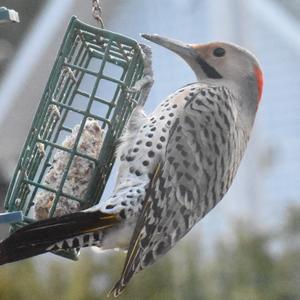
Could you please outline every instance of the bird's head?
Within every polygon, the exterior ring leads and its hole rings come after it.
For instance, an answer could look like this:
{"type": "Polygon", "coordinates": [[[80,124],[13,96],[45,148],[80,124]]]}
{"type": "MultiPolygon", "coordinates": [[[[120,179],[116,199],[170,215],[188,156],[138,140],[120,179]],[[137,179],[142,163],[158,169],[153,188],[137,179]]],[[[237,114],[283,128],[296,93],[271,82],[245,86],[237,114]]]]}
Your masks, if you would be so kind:
{"type": "Polygon", "coordinates": [[[251,98],[256,100],[255,101],[256,108],[262,96],[263,78],[261,69],[257,60],[254,55],[247,50],[231,43],[223,42],[214,42],[202,45],[198,44],[188,44],[175,40],[155,35],[141,34],[144,38],[162,46],[174,52],[184,59],[190,66],[193,70],[198,80],[201,81],[208,79],[219,80],[223,80],[223,82],[231,83],[239,87],[243,87],[244,91],[242,93],[249,92],[253,93],[251,98]]]}

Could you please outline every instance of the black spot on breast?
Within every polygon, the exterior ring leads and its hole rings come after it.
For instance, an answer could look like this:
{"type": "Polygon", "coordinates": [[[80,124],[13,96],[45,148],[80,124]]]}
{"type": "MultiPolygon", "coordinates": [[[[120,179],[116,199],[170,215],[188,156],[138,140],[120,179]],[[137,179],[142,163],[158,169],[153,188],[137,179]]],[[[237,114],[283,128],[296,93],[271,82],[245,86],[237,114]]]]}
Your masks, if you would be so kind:
{"type": "Polygon", "coordinates": [[[144,162],[142,163],[144,166],[148,166],[149,165],[149,161],[148,160],[144,160],[146,161],[142,161],[144,162]]]}
{"type": "Polygon", "coordinates": [[[137,169],[135,173],[136,175],[137,176],[141,176],[143,174],[139,171],[137,169]]]}
{"type": "Polygon", "coordinates": [[[158,143],[156,146],[158,150],[162,149],[162,144],[158,143]]]}
{"type": "Polygon", "coordinates": [[[145,142],[147,143],[145,144],[147,147],[151,147],[152,146],[152,142],[151,141],[147,141],[149,142],[145,142]]]}
{"type": "Polygon", "coordinates": [[[151,158],[153,158],[155,155],[154,150],[153,152],[152,150],[148,152],[148,156],[151,158]]]}

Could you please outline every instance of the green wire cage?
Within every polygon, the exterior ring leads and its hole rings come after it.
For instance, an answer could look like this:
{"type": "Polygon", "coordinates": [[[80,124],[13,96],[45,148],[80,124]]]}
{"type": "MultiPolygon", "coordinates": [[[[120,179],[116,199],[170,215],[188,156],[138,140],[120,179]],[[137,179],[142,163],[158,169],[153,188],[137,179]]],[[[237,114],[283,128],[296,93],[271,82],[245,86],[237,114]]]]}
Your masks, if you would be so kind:
{"type": "MultiPolygon", "coordinates": [[[[52,194],[48,217],[54,217],[61,199],[67,199],[77,204],[77,208],[84,209],[99,202],[113,165],[115,142],[119,137],[126,122],[139,99],[140,93],[129,93],[128,88],[132,87],[142,77],[144,68],[143,54],[136,41],[112,32],[90,26],[72,17],[68,27],[32,124],[30,131],[21,154],[5,200],[5,208],[7,212],[22,212],[22,219],[11,224],[12,232],[25,225],[35,221],[33,209],[37,196],[43,192],[52,194]],[[64,188],[70,180],[69,172],[78,160],[88,165],[92,174],[83,195],[78,196],[64,188]],[[90,119],[97,123],[103,136],[101,149],[97,155],[91,155],[81,149],[82,143],[81,138],[86,125],[90,119]],[[62,171],[59,182],[56,186],[48,185],[47,178],[56,161],[58,152],[64,157],[65,162],[61,167],[62,171]],[[65,140],[75,133],[74,141],[68,144],[65,140]]],[[[76,252],[69,251],[58,254],[71,258],[76,259],[76,252]]]]}

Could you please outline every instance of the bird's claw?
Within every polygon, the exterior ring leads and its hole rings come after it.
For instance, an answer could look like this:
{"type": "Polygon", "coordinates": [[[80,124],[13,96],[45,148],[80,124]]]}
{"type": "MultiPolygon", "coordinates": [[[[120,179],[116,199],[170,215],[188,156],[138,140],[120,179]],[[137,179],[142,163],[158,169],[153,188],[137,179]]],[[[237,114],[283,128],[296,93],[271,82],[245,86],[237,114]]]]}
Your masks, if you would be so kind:
{"type": "Polygon", "coordinates": [[[153,77],[152,62],[152,53],[151,48],[143,44],[139,44],[139,45],[142,55],[144,63],[144,69],[142,78],[137,81],[132,87],[127,87],[126,90],[127,94],[132,96],[138,93],[141,93],[139,97],[139,105],[143,106],[147,98],[152,86],[154,81],[153,77]]]}

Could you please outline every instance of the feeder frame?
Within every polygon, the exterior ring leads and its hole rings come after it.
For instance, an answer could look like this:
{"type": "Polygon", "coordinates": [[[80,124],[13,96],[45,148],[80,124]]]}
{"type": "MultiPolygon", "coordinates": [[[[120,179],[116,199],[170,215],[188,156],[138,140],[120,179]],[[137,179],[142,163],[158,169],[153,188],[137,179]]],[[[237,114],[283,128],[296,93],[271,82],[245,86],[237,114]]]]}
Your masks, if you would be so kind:
{"type": "MultiPolygon", "coordinates": [[[[18,214],[11,227],[12,232],[35,221],[32,210],[37,193],[41,190],[49,191],[56,195],[48,217],[53,217],[60,197],[65,197],[80,203],[83,210],[99,202],[106,184],[114,162],[114,152],[116,141],[120,136],[123,128],[132,111],[139,101],[140,91],[133,93],[127,92],[136,82],[142,78],[144,67],[143,54],[137,42],[125,36],[85,24],[73,16],[69,24],[45,89],[33,121],[30,131],[22,151],[5,199],[5,209],[9,212],[22,212],[22,217],[18,214]],[[73,160],[75,156],[81,157],[88,160],[94,164],[94,172],[86,194],[83,199],[64,193],[63,187],[73,160]],[[77,150],[83,128],[88,117],[97,120],[105,132],[102,148],[98,157],[94,158],[77,150]],[[70,156],[59,186],[56,190],[42,181],[49,170],[54,153],[58,151],[65,151],[70,156]],[[61,136],[72,133],[72,118],[79,119],[80,127],[74,146],[70,148],[61,145],[61,136]],[[92,88],[88,90],[84,89],[83,82],[88,83],[94,81],[92,88]],[[115,86],[114,92],[107,92],[104,87],[115,86]],[[106,113],[93,108],[98,106],[106,109],[106,113]],[[86,101],[85,106],[79,105],[80,99],[86,101]]],[[[72,251],[63,251],[58,254],[75,260],[77,255],[72,251]]]]}

